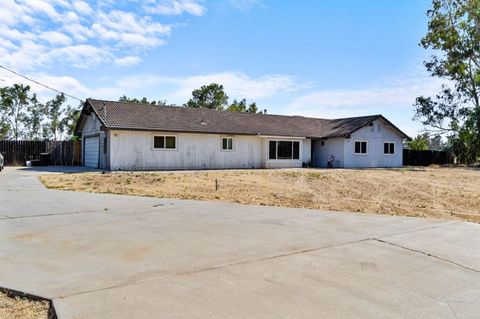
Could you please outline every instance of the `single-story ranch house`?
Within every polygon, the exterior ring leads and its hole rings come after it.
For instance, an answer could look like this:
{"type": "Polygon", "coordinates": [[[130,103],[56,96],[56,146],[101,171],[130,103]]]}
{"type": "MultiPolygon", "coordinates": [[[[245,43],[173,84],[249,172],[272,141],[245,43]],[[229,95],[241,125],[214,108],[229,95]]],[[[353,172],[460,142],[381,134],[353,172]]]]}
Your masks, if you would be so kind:
{"type": "Polygon", "coordinates": [[[242,113],[183,107],[152,106],[141,104],[88,99],[85,103],[75,130],[76,134],[82,137],[83,162],[85,166],[107,170],[151,170],[249,168],[291,168],[309,165],[315,167],[327,167],[330,158],[333,167],[355,168],[362,167],[401,167],[403,142],[408,136],[381,115],[377,115],[336,119],[325,119],[294,116],[242,113]]]}

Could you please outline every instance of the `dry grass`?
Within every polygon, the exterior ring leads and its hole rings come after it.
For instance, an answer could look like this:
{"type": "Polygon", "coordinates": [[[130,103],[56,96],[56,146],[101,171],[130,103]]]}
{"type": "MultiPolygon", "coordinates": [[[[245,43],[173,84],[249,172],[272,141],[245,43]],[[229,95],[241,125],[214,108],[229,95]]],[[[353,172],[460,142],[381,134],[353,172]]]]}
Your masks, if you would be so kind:
{"type": "Polygon", "coordinates": [[[8,296],[4,293],[0,291],[0,319],[47,319],[48,317],[49,303],[46,301],[34,301],[22,298],[12,298],[8,296]]]}
{"type": "Polygon", "coordinates": [[[105,174],[89,173],[79,174],[45,175],[40,178],[48,188],[94,192],[188,199],[229,201],[238,203],[307,208],[340,211],[348,211],[410,216],[454,218],[480,222],[480,170],[464,168],[405,168],[401,169],[324,170],[320,169],[200,171],[195,172],[115,173],[105,174]],[[220,187],[215,191],[215,179],[220,187]]]}

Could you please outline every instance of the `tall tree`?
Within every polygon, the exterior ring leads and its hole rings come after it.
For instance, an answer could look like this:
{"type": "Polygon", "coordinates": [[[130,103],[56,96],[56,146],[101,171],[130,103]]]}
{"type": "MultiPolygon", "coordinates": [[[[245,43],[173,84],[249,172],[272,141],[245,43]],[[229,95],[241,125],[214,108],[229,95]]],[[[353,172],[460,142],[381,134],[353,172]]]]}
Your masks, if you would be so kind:
{"type": "Polygon", "coordinates": [[[228,97],[225,92],[223,86],[216,83],[210,83],[212,84],[202,86],[201,88],[197,89],[192,92],[192,99],[189,100],[186,105],[187,107],[202,108],[214,109],[219,110],[224,110],[228,103],[228,97]]]}
{"type": "Polygon", "coordinates": [[[424,63],[428,71],[435,77],[439,77],[448,81],[451,85],[444,85],[439,93],[434,97],[418,97],[415,104],[416,110],[415,118],[419,120],[426,126],[439,133],[447,133],[453,150],[460,160],[467,163],[471,163],[480,159],[480,6],[480,0],[433,0],[432,7],[427,13],[430,19],[427,33],[420,43],[423,48],[430,50],[434,53],[430,59],[424,63]]]}
{"type": "Polygon", "coordinates": [[[30,102],[27,108],[27,114],[25,115],[24,128],[24,135],[26,139],[33,140],[37,140],[43,137],[42,131],[43,129],[46,110],[44,105],[38,102],[36,95],[34,94],[30,101],[30,102]]]}
{"type": "Polygon", "coordinates": [[[141,98],[143,99],[134,98],[126,97],[128,96],[124,95],[119,98],[119,101],[124,102],[136,103],[148,105],[163,106],[167,106],[167,104],[166,100],[160,101],[162,100],[156,101],[154,100],[150,101],[145,97],[141,98]]]}
{"type": "Polygon", "coordinates": [[[64,112],[64,116],[63,117],[60,121],[60,123],[59,127],[61,132],[67,137],[72,138],[74,134],[74,130],[77,122],[80,115],[82,104],[80,104],[80,106],[76,108],[75,107],[67,106],[64,112]]]}
{"type": "Polygon", "coordinates": [[[0,118],[8,124],[6,125],[2,125],[2,131],[7,127],[9,128],[9,132],[6,137],[17,140],[22,137],[24,123],[26,122],[28,107],[32,99],[29,93],[30,89],[30,86],[21,84],[14,84],[13,86],[0,88],[0,118]]]}
{"type": "Polygon", "coordinates": [[[246,99],[241,99],[243,100],[238,101],[235,99],[231,105],[227,108],[228,111],[235,112],[239,112],[256,113],[259,111],[258,110],[255,102],[247,106],[247,104],[246,99]]]}
{"type": "Polygon", "coordinates": [[[47,120],[46,127],[48,134],[49,139],[57,140],[61,136],[62,132],[61,121],[63,114],[62,106],[66,99],[63,94],[59,94],[45,104],[46,116],[47,120]]]}

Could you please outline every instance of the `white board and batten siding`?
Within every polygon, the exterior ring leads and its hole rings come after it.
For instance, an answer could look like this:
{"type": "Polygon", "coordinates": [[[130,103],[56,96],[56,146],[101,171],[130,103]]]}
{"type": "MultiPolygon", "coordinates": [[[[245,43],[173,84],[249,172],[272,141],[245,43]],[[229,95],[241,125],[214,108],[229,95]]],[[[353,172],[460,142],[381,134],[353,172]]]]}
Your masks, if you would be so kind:
{"type": "Polygon", "coordinates": [[[378,119],[373,122],[371,126],[366,126],[352,133],[350,138],[330,138],[322,141],[317,139],[314,144],[314,165],[318,167],[327,167],[328,159],[329,154],[335,157],[333,167],[357,168],[368,167],[401,167],[403,164],[403,138],[386,123],[382,119],[378,119]],[[355,154],[355,141],[363,142],[367,142],[367,154],[355,154]],[[394,143],[394,154],[384,154],[384,143],[394,143]]]}
{"type": "Polygon", "coordinates": [[[195,169],[223,169],[234,168],[238,169],[302,167],[302,161],[310,161],[310,140],[300,140],[300,160],[286,160],[276,161],[268,160],[268,143],[270,139],[257,136],[243,135],[230,135],[197,133],[157,132],[159,133],[137,131],[111,130],[109,136],[110,170],[169,170],[180,169],[184,170],[195,169]],[[154,136],[176,136],[176,149],[154,149],[153,144],[154,136]],[[222,141],[223,137],[233,137],[233,150],[222,150],[222,141]]]}
{"type": "Polygon", "coordinates": [[[328,157],[333,154],[334,158],[333,167],[344,167],[344,144],[345,138],[339,138],[331,138],[324,140],[315,140],[313,144],[313,166],[318,167],[328,167],[328,157]]]}
{"type": "Polygon", "coordinates": [[[372,124],[372,126],[366,126],[358,130],[351,134],[351,138],[345,140],[345,160],[344,167],[348,168],[371,167],[403,167],[403,138],[386,123],[382,119],[377,119],[372,124]],[[355,154],[355,141],[367,141],[367,154],[355,154]],[[394,154],[384,154],[384,143],[394,143],[394,154]]]}
{"type": "Polygon", "coordinates": [[[138,170],[203,169],[250,168],[261,168],[261,141],[257,136],[184,133],[157,133],[137,131],[127,131],[113,130],[109,132],[110,138],[110,170],[138,170]],[[154,149],[153,140],[156,135],[176,136],[176,149],[154,149]],[[222,137],[233,137],[233,150],[222,150],[222,137]]]}

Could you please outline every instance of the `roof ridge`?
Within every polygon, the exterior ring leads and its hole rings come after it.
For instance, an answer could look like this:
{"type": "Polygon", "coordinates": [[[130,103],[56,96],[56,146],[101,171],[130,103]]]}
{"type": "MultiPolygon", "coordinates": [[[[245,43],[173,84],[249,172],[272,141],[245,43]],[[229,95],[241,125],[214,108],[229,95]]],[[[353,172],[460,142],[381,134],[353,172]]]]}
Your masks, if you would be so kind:
{"type": "Polygon", "coordinates": [[[198,108],[190,107],[183,105],[173,106],[175,105],[159,105],[145,104],[133,102],[125,101],[114,101],[110,100],[96,99],[88,98],[87,100],[91,101],[113,103],[118,104],[131,105],[137,107],[141,106],[144,107],[150,107],[154,108],[161,107],[168,108],[181,109],[204,110],[208,112],[231,113],[235,113],[245,115],[259,115],[266,116],[283,117],[287,117],[289,118],[294,117],[298,117],[308,119],[329,121],[334,119],[329,119],[316,117],[312,117],[300,115],[273,114],[258,113],[242,112],[233,112],[226,110],[220,110],[205,108],[198,108]]]}

